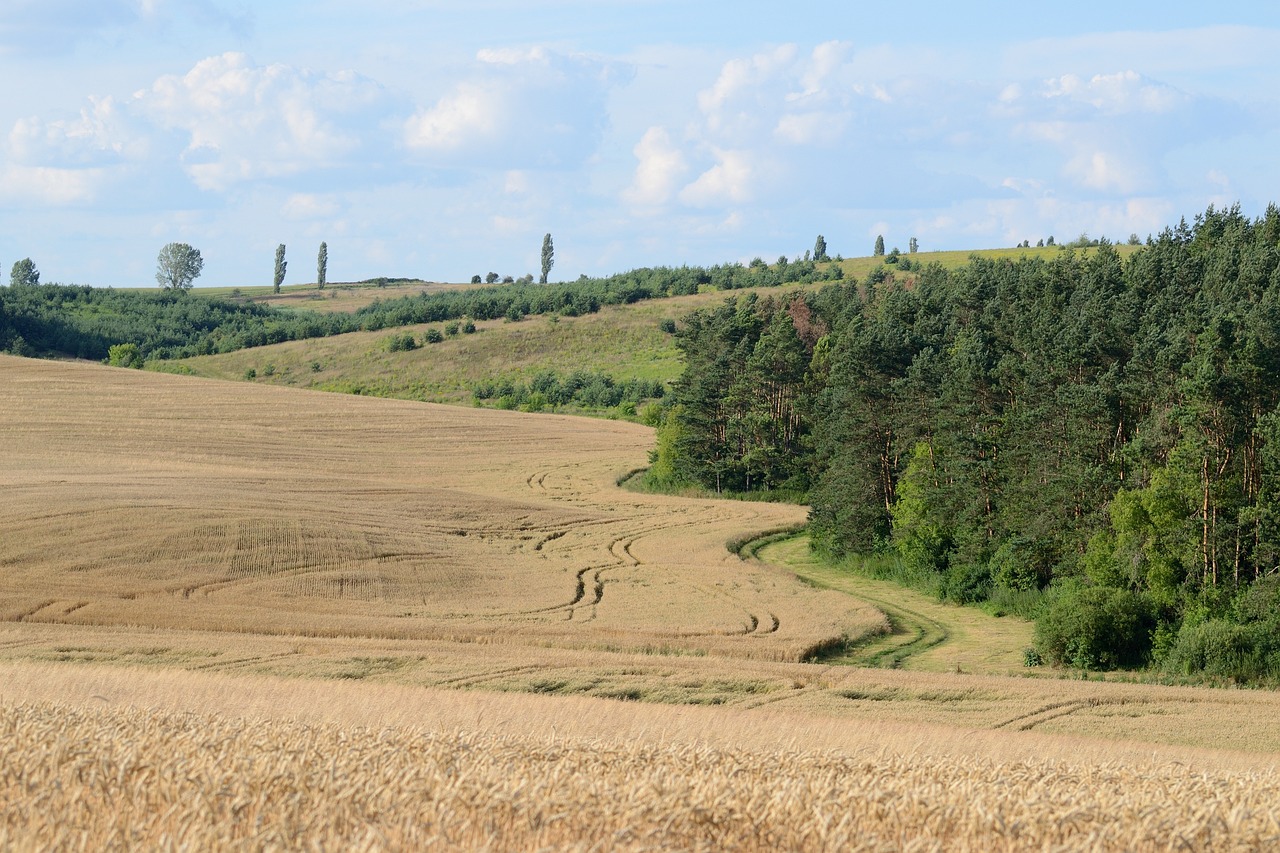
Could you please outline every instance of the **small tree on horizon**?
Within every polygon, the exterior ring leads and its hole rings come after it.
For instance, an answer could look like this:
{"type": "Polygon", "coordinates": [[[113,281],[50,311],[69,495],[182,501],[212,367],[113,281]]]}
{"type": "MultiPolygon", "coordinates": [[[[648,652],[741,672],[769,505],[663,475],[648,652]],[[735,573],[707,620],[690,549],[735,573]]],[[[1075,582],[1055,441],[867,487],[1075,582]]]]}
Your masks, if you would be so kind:
{"type": "Polygon", "coordinates": [[[318,289],[324,289],[327,279],[327,243],[322,241],[319,247],[317,259],[317,283],[318,289]]]}
{"type": "Polygon", "coordinates": [[[812,257],[814,261],[822,262],[828,260],[827,251],[827,247],[825,239],[823,235],[819,234],[816,239],[812,257]]]}
{"type": "Polygon", "coordinates": [[[161,249],[157,261],[156,279],[162,289],[180,292],[185,292],[191,288],[195,279],[200,276],[203,266],[203,260],[199,251],[186,243],[171,242],[167,244],[161,249]]]}
{"type": "Polygon", "coordinates": [[[554,248],[551,234],[547,233],[544,237],[542,245],[541,256],[541,272],[540,283],[543,284],[547,283],[549,274],[554,264],[554,248]]]}
{"type": "Polygon", "coordinates": [[[14,263],[11,269],[10,286],[38,285],[40,274],[33,261],[28,257],[14,263]]]}
{"type": "Polygon", "coordinates": [[[885,245],[883,235],[878,235],[875,241],[873,253],[874,256],[881,256],[885,255],[885,245]]]}
{"type": "Polygon", "coordinates": [[[282,243],[277,246],[275,257],[274,281],[273,292],[279,293],[286,274],[287,264],[285,257],[286,245],[282,243]]]}
{"type": "Polygon", "coordinates": [[[918,243],[917,238],[913,236],[909,241],[909,253],[916,253],[918,250],[918,243]]]}

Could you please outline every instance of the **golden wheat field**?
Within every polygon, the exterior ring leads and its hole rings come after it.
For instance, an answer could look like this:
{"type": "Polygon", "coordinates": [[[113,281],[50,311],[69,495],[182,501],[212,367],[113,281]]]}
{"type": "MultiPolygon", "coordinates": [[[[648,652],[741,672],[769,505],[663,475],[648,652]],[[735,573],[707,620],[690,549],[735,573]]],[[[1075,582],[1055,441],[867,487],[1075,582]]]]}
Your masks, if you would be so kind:
{"type": "Polygon", "coordinates": [[[1265,849],[1280,844],[1280,699],[1268,692],[1021,677],[1012,662],[1028,631],[1007,622],[986,634],[981,616],[967,615],[922,656],[931,672],[859,668],[819,654],[855,642],[892,643],[911,614],[935,626],[952,618],[941,606],[895,602],[893,624],[871,601],[888,601],[880,587],[803,584],[786,568],[730,555],[725,542],[802,523],[804,508],[637,494],[617,488],[617,478],[645,463],[653,432],[631,423],[445,407],[0,356],[0,848],[475,849],[1265,849]]]}

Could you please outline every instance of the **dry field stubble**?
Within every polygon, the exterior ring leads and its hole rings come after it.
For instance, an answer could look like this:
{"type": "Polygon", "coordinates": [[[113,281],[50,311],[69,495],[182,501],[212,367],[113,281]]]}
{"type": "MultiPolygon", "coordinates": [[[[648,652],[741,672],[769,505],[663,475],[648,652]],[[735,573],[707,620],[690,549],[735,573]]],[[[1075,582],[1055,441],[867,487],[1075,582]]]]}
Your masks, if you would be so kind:
{"type": "Polygon", "coordinates": [[[723,548],[729,538],[803,521],[802,508],[634,495],[615,488],[617,475],[644,462],[653,432],[633,424],[453,408],[268,388],[99,367],[0,358],[0,425],[7,461],[0,478],[0,564],[7,580],[0,594],[0,619],[12,623],[113,626],[326,637],[365,637],[689,653],[795,662],[823,644],[883,629],[881,614],[837,592],[816,590],[764,565],[744,565],[723,548]]]}

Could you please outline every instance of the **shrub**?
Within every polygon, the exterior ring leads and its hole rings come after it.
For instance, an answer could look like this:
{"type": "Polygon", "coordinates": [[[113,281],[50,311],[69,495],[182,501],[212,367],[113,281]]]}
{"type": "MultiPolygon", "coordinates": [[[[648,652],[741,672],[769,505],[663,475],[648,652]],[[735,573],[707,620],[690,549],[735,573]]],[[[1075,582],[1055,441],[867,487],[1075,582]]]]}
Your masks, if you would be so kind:
{"type": "Polygon", "coordinates": [[[424,339],[427,344],[432,344],[443,342],[444,336],[440,330],[435,328],[430,328],[425,331],[424,339]]]}
{"type": "Polygon", "coordinates": [[[1199,623],[1184,625],[1164,661],[1163,668],[1166,673],[1181,675],[1202,675],[1239,681],[1247,681],[1280,675],[1280,646],[1272,633],[1259,624],[1243,625],[1232,623],[1222,619],[1210,619],[1199,623]]]}
{"type": "Polygon", "coordinates": [[[675,334],[677,330],[676,320],[667,318],[662,320],[661,319],[659,326],[661,331],[668,334],[675,334]]]}
{"type": "Polygon", "coordinates": [[[468,320],[463,323],[461,331],[465,334],[472,334],[476,332],[476,327],[474,321],[468,320]]]}
{"type": "Polygon", "coordinates": [[[407,332],[403,332],[386,337],[383,343],[385,351],[395,353],[393,352],[409,351],[417,348],[418,344],[413,335],[407,332]]]}
{"type": "Polygon", "coordinates": [[[107,365],[130,368],[140,368],[144,365],[141,351],[136,343],[122,343],[111,346],[108,351],[107,365]]]}
{"type": "Polygon", "coordinates": [[[1150,657],[1155,616],[1151,602],[1145,597],[1127,590],[1104,587],[1072,587],[1063,588],[1039,618],[1036,625],[1036,647],[1043,657],[1053,664],[1100,670],[1144,665],[1150,657]]]}
{"type": "Polygon", "coordinates": [[[450,322],[445,325],[444,330],[445,335],[452,337],[458,334],[461,326],[460,322],[455,320],[450,322]]]}

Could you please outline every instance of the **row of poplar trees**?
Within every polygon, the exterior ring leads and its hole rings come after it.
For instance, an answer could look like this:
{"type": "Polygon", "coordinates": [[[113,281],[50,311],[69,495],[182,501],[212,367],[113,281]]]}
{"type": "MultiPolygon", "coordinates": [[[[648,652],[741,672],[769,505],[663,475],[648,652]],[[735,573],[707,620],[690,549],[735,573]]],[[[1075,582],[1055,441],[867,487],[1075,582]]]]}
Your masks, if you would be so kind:
{"type": "Polygon", "coordinates": [[[1173,671],[1236,678],[1280,677],[1280,218],[1274,205],[1255,221],[1234,208],[1209,211],[1160,234],[1125,259],[1106,243],[1084,255],[1064,250],[1051,259],[972,260],[959,270],[930,265],[910,276],[878,269],[866,280],[779,299],[741,298],[687,317],[676,336],[687,363],[659,437],[654,476],[695,481],[719,491],[785,490],[809,500],[811,541],[830,556],[888,554],[904,572],[951,600],[1021,602],[1038,620],[1038,653],[1054,662],[1092,668],[1153,664],[1173,671]]]}

